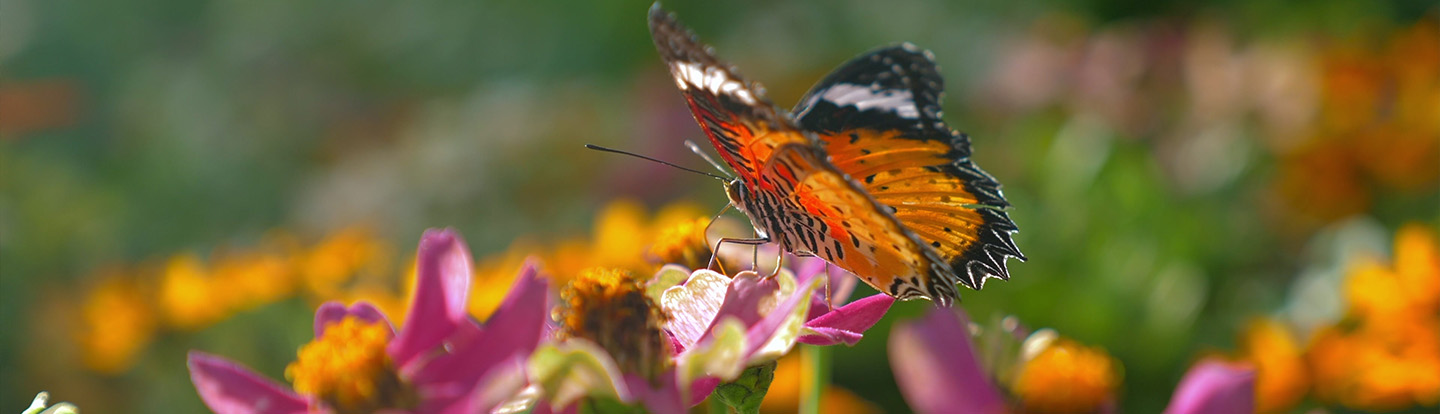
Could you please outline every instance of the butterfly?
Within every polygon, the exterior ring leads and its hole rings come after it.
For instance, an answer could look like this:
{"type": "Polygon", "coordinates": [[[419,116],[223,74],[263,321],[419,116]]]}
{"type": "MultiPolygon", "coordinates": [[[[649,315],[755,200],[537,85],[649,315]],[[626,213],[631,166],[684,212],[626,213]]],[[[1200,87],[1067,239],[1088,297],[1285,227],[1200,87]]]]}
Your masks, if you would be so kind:
{"type": "Polygon", "coordinates": [[[784,112],[767,99],[762,85],[746,80],[656,3],[649,12],[649,27],[656,46],[695,118],[723,160],[739,176],[725,186],[730,203],[747,215],[759,238],[740,241],[773,242],[792,254],[819,257],[860,277],[866,284],[900,299],[926,298],[945,306],[958,299],[957,282],[977,291],[990,277],[1008,280],[1007,257],[1027,260],[1010,236],[1019,229],[1004,211],[1009,207],[996,180],[971,161],[970,138],[949,128],[941,118],[942,80],[932,54],[908,43],[873,50],[845,63],[814,86],[791,112],[784,112]]]}

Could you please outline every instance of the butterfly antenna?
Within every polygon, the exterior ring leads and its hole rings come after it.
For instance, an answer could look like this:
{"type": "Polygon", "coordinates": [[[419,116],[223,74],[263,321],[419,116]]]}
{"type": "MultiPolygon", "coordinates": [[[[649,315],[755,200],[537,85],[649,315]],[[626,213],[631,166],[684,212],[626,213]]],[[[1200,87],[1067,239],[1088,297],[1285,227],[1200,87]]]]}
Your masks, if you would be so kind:
{"type": "Polygon", "coordinates": [[[730,181],[730,178],[681,166],[668,162],[650,157],[629,152],[600,146],[592,144],[585,144],[585,148],[595,150],[631,156],[662,164],[682,170],[711,177],[726,182],[730,181]]]}
{"type": "Polygon", "coordinates": [[[723,174],[728,175],[728,172],[717,162],[705,152],[696,144],[690,140],[686,140],[685,143],[690,150],[702,158],[723,174]]]}

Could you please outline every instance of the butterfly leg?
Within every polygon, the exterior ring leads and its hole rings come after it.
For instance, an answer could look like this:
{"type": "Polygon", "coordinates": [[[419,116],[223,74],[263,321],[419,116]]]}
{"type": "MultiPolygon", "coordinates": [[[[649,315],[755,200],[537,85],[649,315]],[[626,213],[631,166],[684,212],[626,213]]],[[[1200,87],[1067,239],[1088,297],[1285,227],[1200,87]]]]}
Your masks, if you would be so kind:
{"type": "MultiPolygon", "coordinates": [[[[761,245],[752,245],[752,271],[758,272],[758,250],[761,245]]],[[[759,238],[758,231],[752,230],[752,234],[754,238],[759,238]]]]}
{"type": "Polygon", "coordinates": [[[718,272],[728,275],[718,260],[719,249],[723,244],[728,243],[757,246],[769,243],[771,239],[765,238],[733,238],[723,237],[717,241],[713,250],[712,256],[710,261],[707,265],[707,269],[713,269],[719,267],[718,272]]]}
{"type": "Polygon", "coordinates": [[[776,276],[779,272],[781,268],[784,255],[783,251],[777,254],[777,259],[774,267],[768,278],[776,276]]]}
{"type": "Polygon", "coordinates": [[[829,272],[830,272],[830,262],[825,262],[822,270],[824,279],[825,291],[824,297],[828,310],[833,311],[834,309],[835,298],[832,297],[832,293],[830,289],[830,284],[831,280],[829,272]]]}

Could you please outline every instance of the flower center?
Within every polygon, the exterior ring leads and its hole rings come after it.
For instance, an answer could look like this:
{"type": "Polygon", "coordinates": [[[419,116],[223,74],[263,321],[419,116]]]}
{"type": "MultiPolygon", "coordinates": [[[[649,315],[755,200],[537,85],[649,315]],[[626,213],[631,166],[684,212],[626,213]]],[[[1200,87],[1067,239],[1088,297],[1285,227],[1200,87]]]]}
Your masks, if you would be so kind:
{"type": "Polygon", "coordinates": [[[301,347],[296,361],[287,366],[285,374],[299,393],[316,397],[326,402],[340,414],[367,413],[386,408],[410,408],[417,400],[414,391],[403,384],[385,350],[391,336],[389,328],[384,322],[369,322],[353,317],[347,317],[342,320],[328,325],[323,336],[301,347]]]}
{"type": "Polygon", "coordinates": [[[1096,413],[1107,400],[1111,399],[1117,383],[1117,369],[1112,359],[1102,350],[1086,347],[1070,340],[1058,339],[1025,363],[1014,383],[1013,391],[1018,396],[1024,412],[1063,413],[1096,413]]]}
{"type": "Polygon", "coordinates": [[[705,268],[711,258],[712,252],[705,234],[706,227],[710,224],[710,218],[702,218],[683,221],[674,225],[664,228],[656,239],[650,250],[650,254],[662,263],[670,263],[679,264],[691,269],[705,268]]]}
{"type": "Polygon", "coordinates": [[[668,359],[664,353],[665,339],[662,326],[667,317],[663,310],[645,294],[643,283],[630,272],[612,268],[592,268],[584,271],[561,291],[561,297],[566,305],[560,312],[559,319],[562,324],[560,334],[562,338],[583,338],[596,343],[614,357],[622,371],[643,374],[652,379],[667,366],[668,359]]]}

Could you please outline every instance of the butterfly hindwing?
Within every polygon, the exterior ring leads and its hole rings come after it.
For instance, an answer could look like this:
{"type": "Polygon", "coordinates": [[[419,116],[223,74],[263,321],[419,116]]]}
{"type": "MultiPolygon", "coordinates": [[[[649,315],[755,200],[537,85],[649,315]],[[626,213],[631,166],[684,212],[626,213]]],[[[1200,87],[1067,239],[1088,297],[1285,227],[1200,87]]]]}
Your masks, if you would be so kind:
{"type": "Polygon", "coordinates": [[[920,240],[902,226],[887,209],[866,194],[857,182],[824,161],[825,155],[815,147],[794,145],[777,151],[766,177],[777,177],[779,182],[776,202],[771,202],[762,195],[752,207],[763,212],[754,219],[768,222],[765,226],[779,229],[770,235],[783,245],[789,245],[794,253],[816,255],[851,272],[876,289],[902,299],[925,297],[947,304],[956,295],[954,281],[947,275],[954,274],[934,252],[923,247],[920,240]]]}
{"type": "Polygon", "coordinates": [[[817,133],[836,168],[857,179],[877,202],[892,208],[895,217],[934,250],[957,272],[958,281],[978,290],[987,276],[1008,279],[1007,256],[1025,260],[1010,236],[1017,229],[1003,209],[1009,206],[999,189],[999,183],[971,161],[969,136],[952,131],[943,121],[940,108],[944,83],[930,54],[906,43],[873,51],[844,64],[814,87],[793,111],[800,128],[817,133]]]}

